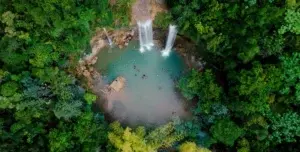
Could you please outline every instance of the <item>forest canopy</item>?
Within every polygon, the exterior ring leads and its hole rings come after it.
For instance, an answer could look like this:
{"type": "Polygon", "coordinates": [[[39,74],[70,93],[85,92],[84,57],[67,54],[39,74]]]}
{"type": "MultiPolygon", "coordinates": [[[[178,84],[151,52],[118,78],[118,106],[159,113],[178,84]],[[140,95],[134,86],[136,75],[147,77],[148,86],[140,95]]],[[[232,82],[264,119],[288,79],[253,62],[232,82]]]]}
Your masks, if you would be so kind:
{"type": "MultiPolygon", "coordinates": [[[[299,139],[299,97],[300,73],[299,42],[300,14],[299,3],[294,0],[281,1],[273,0],[258,1],[254,0],[249,1],[229,2],[218,0],[205,0],[173,1],[169,0],[170,14],[173,20],[180,28],[180,33],[190,38],[198,44],[197,52],[199,56],[206,56],[208,63],[206,69],[202,72],[193,71],[179,81],[178,87],[182,90],[184,96],[197,104],[193,110],[196,118],[194,123],[202,125],[200,130],[209,130],[209,134],[214,140],[207,143],[226,148],[226,151],[235,149],[239,151],[300,151],[296,143],[299,139]]],[[[200,143],[202,139],[194,139],[200,143]]]]}
{"type": "Polygon", "coordinates": [[[180,35],[189,39],[198,47],[194,52],[208,63],[202,71],[192,69],[178,81],[177,87],[190,105],[194,105],[190,109],[193,118],[186,120],[182,120],[178,118],[164,125],[154,128],[141,127],[132,128],[122,125],[118,122],[111,123],[106,120],[103,113],[92,109],[98,97],[81,82],[74,74],[74,70],[82,54],[90,52],[89,42],[95,31],[96,27],[108,27],[115,29],[122,27],[129,28],[130,14],[129,8],[134,1],[119,0],[112,6],[108,0],[0,0],[0,148],[0,152],[35,151],[50,151],[54,152],[77,151],[106,151],[110,152],[119,151],[161,151],[174,150],[182,152],[209,152],[211,148],[217,151],[236,151],[240,152],[261,151],[300,151],[300,16],[299,2],[295,0],[247,0],[235,1],[213,0],[165,0],[169,11],[157,15],[154,21],[155,27],[166,30],[170,22],[176,24],[180,35]]]}

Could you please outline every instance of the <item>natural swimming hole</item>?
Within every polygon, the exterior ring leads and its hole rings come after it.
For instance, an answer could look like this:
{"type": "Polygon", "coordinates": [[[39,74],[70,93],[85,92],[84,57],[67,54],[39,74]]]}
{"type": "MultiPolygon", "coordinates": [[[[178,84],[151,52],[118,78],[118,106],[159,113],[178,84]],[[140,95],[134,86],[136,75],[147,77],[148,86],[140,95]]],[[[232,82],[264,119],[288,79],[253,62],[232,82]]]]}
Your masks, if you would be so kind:
{"type": "Polygon", "coordinates": [[[162,57],[161,52],[154,48],[141,54],[138,50],[138,42],[135,41],[130,43],[125,49],[113,48],[108,48],[104,49],[99,53],[97,62],[95,65],[96,69],[101,73],[104,84],[108,84],[110,83],[119,76],[125,77],[126,81],[124,89],[119,92],[113,92],[107,96],[107,100],[112,106],[110,113],[115,119],[127,124],[148,125],[156,125],[165,123],[175,116],[185,117],[188,113],[184,108],[183,104],[183,100],[176,89],[176,83],[186,68],[184,62],[178,54],[174,51],[167,57],[162,57]]]}

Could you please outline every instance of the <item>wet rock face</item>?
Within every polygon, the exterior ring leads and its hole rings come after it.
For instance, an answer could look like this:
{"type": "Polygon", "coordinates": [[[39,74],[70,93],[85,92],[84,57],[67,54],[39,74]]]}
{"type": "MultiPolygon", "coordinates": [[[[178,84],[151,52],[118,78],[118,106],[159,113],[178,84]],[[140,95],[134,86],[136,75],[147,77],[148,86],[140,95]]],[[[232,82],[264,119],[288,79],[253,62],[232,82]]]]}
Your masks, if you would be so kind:
{"type": "Polygon", "coordinates": [[[83,74],[85,77],[90,77],[91,75],[89,71],[87,70],[85,70],[84,69],[83,74]]]}
{"type": "Polygon", "coordinates": [[[162,49],[164,47],[164,43],[163,45],[162,41],[158,40],[153,40],[153,41],[155,45],[156,47],[157,45],[157,47],[162,49]]]}
{"type": "Polygon", "coordinates": [[[131,40],[133,40],[135,32],[134,30],[122,30],[118,31],[114,31],[113,36],[113,43],[119,47],[120,48],[124,48],[125,46],[129,46],[128,45],[131,40]]]}

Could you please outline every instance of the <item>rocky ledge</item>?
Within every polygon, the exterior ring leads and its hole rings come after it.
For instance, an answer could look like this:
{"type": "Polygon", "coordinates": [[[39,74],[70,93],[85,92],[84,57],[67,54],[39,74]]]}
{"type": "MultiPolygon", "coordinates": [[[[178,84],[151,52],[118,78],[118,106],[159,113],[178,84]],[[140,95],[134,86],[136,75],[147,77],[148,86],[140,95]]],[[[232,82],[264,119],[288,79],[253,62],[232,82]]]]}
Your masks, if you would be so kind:
{"type": "Polygon", "coordinates": [[[126,47],[132,39],[136,38],[135,32],[136,34],[135,29],[128,29],[112,30],[108,30],[106,35],[104,30],[100,28],[96,30],[96,32],[95,36],[91,39],[90,43],[91,49],[92,47],[91,53],[85,56],[80,60],[78,65],[76,69],[76,72],[78,76],[84,76],[87,80],[87,84],[89,88],[93,88],[93,84],[94,80],[99,80],[100,75],[97,71],[93,66],[97,61],[98,59],[97,55],[101,50],[109,45],[108,42],[108,36],[111,40],[112,38],[113,45],[117,46],[120,48],[126,47]]]}

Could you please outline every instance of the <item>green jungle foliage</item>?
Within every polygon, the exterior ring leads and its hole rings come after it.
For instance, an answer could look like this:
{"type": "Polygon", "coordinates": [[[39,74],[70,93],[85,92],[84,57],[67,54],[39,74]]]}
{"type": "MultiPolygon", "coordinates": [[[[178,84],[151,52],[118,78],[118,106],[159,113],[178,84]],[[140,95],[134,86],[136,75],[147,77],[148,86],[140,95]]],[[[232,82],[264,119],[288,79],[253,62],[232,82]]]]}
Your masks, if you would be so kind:
{"type": "MultiPolygon", "coordinates": [[[[128,127],[124,128],[121,126],[119,122],[115,122],[110,124],[110,130],[108,134],[108,139],[109,137],[110,144],[114,145],[115,149],[111,151],[115,151],[132,152],[130,151],[139,152],[145,152],[145,151],[149,152],[156,151],[160,148],[166,148],[171,146],[175,143],[183,139],[184,135],[176,131],[175,126],[176,126],[174,122],[171,122],[147,132],[146,132],[144,127],[138,127],[134,130],[128,127]]],[[[179,145],[179,152],[210,152],[210,150],[202,147],[198,147],[195,143],[191,142],[185,142],[179,145]]]]}
{"type": "Polygon", "coordinates": [[[186,139],[191,139],[196,143],[217,149],[222,147],[229,151],[247,152],[252,151],[300,151],[300,147],[296,145],[300,138],[299,132],[300,128],[299,106],[300,66],[300,38],[299,34],[300,22],[300,15],[299,3],[295,0],[254,0],[234,1],[212,0],[167,0],[173,20],[178,26],[180,34],[190,37],[198,46],[197,53],[206,59],[207,65],[204,71],[193,70],[179,81],[178,86],[184,96],[194,105],[191,109],[194,115],[193,121],[190,122],[190,127],[183,127],[182,123],[179,129],[190,130],[199,136],[187,134],[186,139]],[[193,131],[196,125],[198,130],[193,131]]]}
{"type": "Polygon", "coordinates": [[[295,0],[247,0],[235,1],[213,0],[166,0],[170,12],[158,14],[154,23],[156,27],[167,29],[169,22],[178,25],[179,33],[191,39],[197,46],[197,53],[207,61],[207,67],[202,71],[192,70],[185,76],[180,79],[177,86],[188,101],[192,115],[189,120],[181,120],[177,117],[171,122],[157,128],[151,128],[139,127],[135,128],[123,127],[117,122],[108,124],[102,113],[92,111],[92,105],[97,100],[97,96],[81,87],[81,83],[70,73],[75,67],[79,58],[89,47],[89,41],[96,27],[121,27],[128,26],[130,22],[130,8],[134,0],[118,0],[113,4],[106,0],[0,0],[0,152],[9,152],[28,151],[32,152],[49,151],[55,152],[78,151],[90,152],[95,151],[107,152],[123,151],[127,152],[136,151],[154,151],[171,149],[181,152],[209,152],[209,148],[218,151],[236,151],[240,152],[261,151],[300,151],[300,115],[300,14],[299,3],[295,0]]]}
{"type": "Polygon", "coordinates": [[[96,101],[96,96],[86,91],[78,85],[78,81],[68,71],[72,69],[85,49],[88,47],[92,32],[96,26],[111,25],[113,20],[111,14],[108,1],[103,0],[93,1],[80,1],[66,0],[62,1],[52,0],[0,0],[0,63],[1,67],[0,72],[0,151],[5,152],[28,151],[51,151],[55,152],[64,151],[87,151],[104,150],[108,140],[108,126],[101,113],[95,113],[91,111],[91,104],[96,101]]]}
{"type": "Polygon", "coordinates": [[[121,124],[117,122],[113,122],[115,123],[110,124],[110,131],[108,134],[108,136],[110,143],[116,147],[117,151],[122,151],[127,152],[134,151],[138,152],[149,151],[156,151],[161,147],[167,147],[172,146],[173,143],[182,139],[183,136],[175,131],[173,123],[169,123],[165,125],[155,129],[146,134],[145,128],[143,127],[138,127],[134,130],[128,127],[124,128],[119,125],[121,124]]]}
{"type": "Polygon", "coordinates": [[[167,30],[169,26],[169,24],[172,24],[172,18],[171,13],[167,12],[159,12],[161,13],[157,13],[157,16],[156,14],[155,19],[153,25],[154,23],[154,27],[157,27],[162,29],[167,30]]]}
{"type": "Polygon", "coordinates": [[[196,147],[198,146],[194,143],[192,142],[187,142],[183,143],[181,146],[180,144],[179,151],[180,152],[211,152],[211,151],[205,148],[200,147],[196,147]]]}
{"type": "Polygon", "coordinates": [[[117,27],[128,26],[131,20],[130,19],[131,7],[132,3],[136,0],[115,0],[115,4],[112,5],[111,8],[113,12],[114,26],[117,27]]]}

